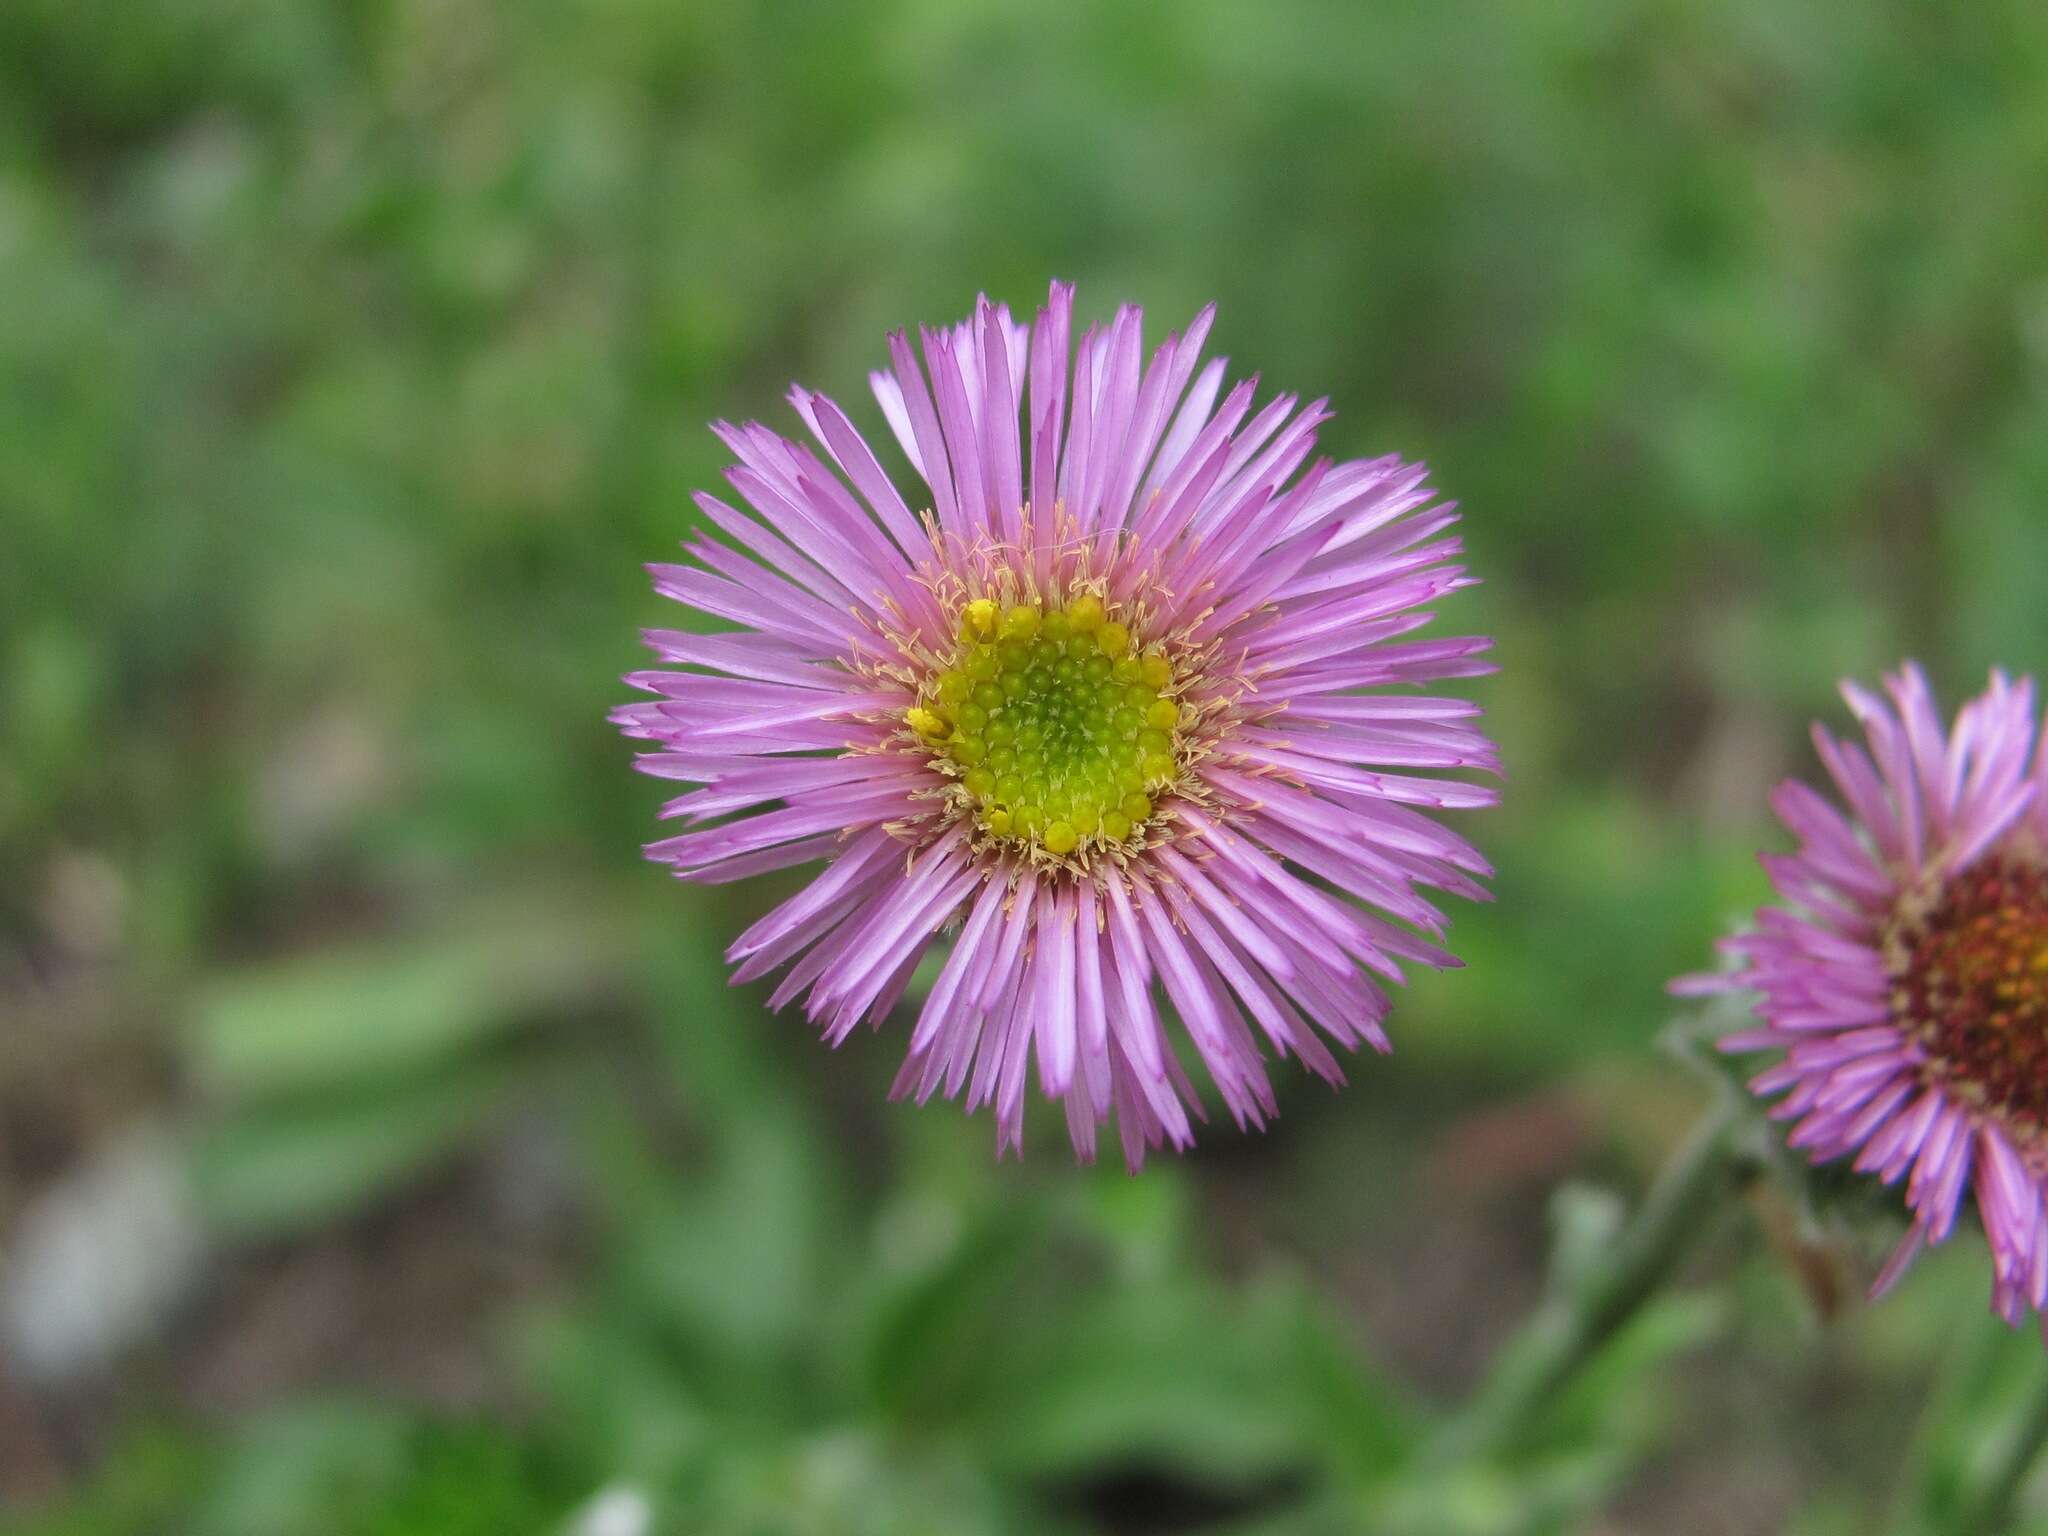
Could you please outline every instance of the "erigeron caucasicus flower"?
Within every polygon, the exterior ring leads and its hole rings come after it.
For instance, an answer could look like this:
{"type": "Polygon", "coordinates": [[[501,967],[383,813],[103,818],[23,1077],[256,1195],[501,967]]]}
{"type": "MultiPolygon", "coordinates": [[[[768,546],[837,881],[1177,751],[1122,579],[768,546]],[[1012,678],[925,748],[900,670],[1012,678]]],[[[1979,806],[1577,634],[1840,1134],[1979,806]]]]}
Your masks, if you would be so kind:
{"type": "Polygon", "coordinates": [[[1020,1147],[1027,1076],[1064,1107],[1075,1149],[1085,1158],[1113,1112],[1130,1166],[1162,1142],[1185,1148],[1202,1105],[1167,1026],[1166,1003],[1235,1120],[1257,1125],[1276,1111],[1261,1059],[1268,1048],[1341,1082],[1331,1046],[1387,1049],[1385,988],[1405,963],[1452,965],[1427,888],[1479,898],[1486,862],[1427,812],[1489,805],[1495,790],[1438,772],[1498,769],[1471,704],[1407,686],[1488,672],[1483,638],[1411,639],[1437,599],[1465,585],[1453,511],[1399,458],[1309,463],[1326,408],[1282,394],[1255,410],[1255,378],[1226,389],[1224,359],[1199,364],[1213,311],[1145,355],[1135,306],[1070,343],[1073,289],[1057,283],[1028,328],[984,297],[967,323],[920,331],[922,361],[899,333],[872,390],[921,489],[906,497],[844,410],[799,387],[790,396],[815,448],[756,425],[717,424],[741,507],[699,495],[709,529],[688,543],[689,563],[652,567],[660,593],[739,627],[719,633],[648,632],[662,666],[627,679],[656,698],[615,712],[648,773],[698,784],[663,809],[690,827],[647,848],[683,878],[719,882],[821,861],[820,873],[732,944],[736,982],[788,967],[771,1003],[798,1000],[832,1043],[896,1008],[928,952],[941,957],[916,1009],[897,1093],[995,1104],[999,1148],[1020,1147]]]}
{"type": "Polygon", "coordinates": [[[1779,786],[1772,804],[1800,847],[1762,860],[1786,906],[1761,909],[1752,928],[1723,942],[1738,968],[1674,982],[1677,992],[1753,991],[1763,1025],[1723,1037],[1724,1051],[1780,1053],[1751,1084],[1792,1127],[1787,1140],[1819,1162],[1853,1156],[1855,1168],[1892,1185],[1903,1179],[1911,1227],[1872,1288],[1879,1294],[1894,1284],[1924,1245],[1947,1240],[1972,1194],[1992,1255],[1994,1308],[2012,1324],[2048,1302],[2048,775],[2048,754],[2035,758],[2038,718],[2033,683],[1993,672],[1986,690],[1944,726],[1922,672],[1912,664],[1885,680],[1885,697],[1848,683],[1843,690],[1868,748],[1814,727],[1814,741],[1843,806],[1795,780],[1779,786]]]}

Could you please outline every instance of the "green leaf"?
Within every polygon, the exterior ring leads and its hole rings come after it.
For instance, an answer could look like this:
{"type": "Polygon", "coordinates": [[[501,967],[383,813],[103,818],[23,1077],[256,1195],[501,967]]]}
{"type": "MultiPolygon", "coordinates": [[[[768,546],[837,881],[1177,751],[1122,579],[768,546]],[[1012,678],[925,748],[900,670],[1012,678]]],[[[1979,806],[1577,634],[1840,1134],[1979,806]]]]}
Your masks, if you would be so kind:
{"type": "MultiPolygon", "coordinates": [[[[858,1385],[886,1414],[904,1421],[927,1421],[963,1407],[977,1384],[988,1382],[991,1348],[1007,1320],[1003,1304],[1044,1227],[1035,1211],[1013,1205],[980,1212],[936,1256],[881,1285],[860,1325],[854,1369],[858,1385]]],[[[958,1220],[950,1205],[943,1216],[958,1220]]]]}
{"type": "Polygon", "coordinates": [[[131,1428],[121,1433],[83,1487],[75,1488],[60,1507],[0,1523],[9,1536],[155,1536],[175,1528],[174,1521],[203,1485],[214,1458],[211,1448],[186,1430],[149,1425],[131,1428]]]}
{"type": "Polygon", "coordinates": [[[1037,1477],[1071,1477],[1136,1461],[1157,1464],[1197,1483],[1241,1487],[1269,1477],[1318,1467],[1326,1460],[1326,1383],[1313,1380],[1300,1346],[1303,1323],[1298,1294],[1250,1306],[1209,1283],[1176,1275],[1151,1284],[1092,1289],[1068,1306],[1048,1308],[1001,1353],[1000,1390],[976,1421],[990,1457],[1037,1477]]]}
{"type": "Polygon", "coordinates": [[[1640,1453],[1652,1444],[1674,1406],[1662,1376],[1673,1356],[1701,1346],[1725,1326],[1725,1309],[1717,1297],[1671,1292],[1650,1300],[1606,1345],[1584,1364],[1544,1413],[1530,1442],[1537,1457],[1555,1456],[1560,1451],[1640,1453]]]}
{"type": "Polygon", "coordinates": [[[487,1422],[430,1418],[372,1403],[337,1400],[306,1403],[252,1420],[229,1437],[215,1480],[193,1515],[192,1533],[207,1536],[498,1536],[501,1532],[545,1530],[560,1520],[573,1491],[507,1429],[487,1422]]]}
{"type": "Polygon", "coordinates": [[[186,1041],[192,1070],[202,1088],[229,1099],[302,1092],[415,1073],[467,1051],[536,1015],[579,999],[600,986],[615,964],[609,946],[593,940],[594,923],[588,913],[538,909],[513,912],[501,907],[479,911],[460,929],[425,938],[399,938],[255,966],[217,984],[202,998],[186,1041]]]}
{"type": "Polygon", "coordinates": [[[518,1067],[472,1067],[454,1074],[383,1089],[269,1106],[233,1114],[199,1132],[195,1147],[195,1183],[207,1216],[225,1228],[253,1233],[273,1233],[328,1221],[359,1207],[463,1141],[526,1077],[518,1067]]]}
{"type": "Polygon", "coordinates": [[[2016,1434],[2038,1434],[2039,1406],[2048,1390],[2048,1359],[2034,1328],[2011,1329],[1994,1315],[1978,1315],[1957,1335],[1908,1454],[1899,1504],[1901,1536],[1935,1536],[1968,1528],[1977,1536],[1985,1504],[2002,1502],[1985,1491],[2011,1463],[2016,1434]]]}
{"type": "Polygon", "coordinates": [[[710,1176],[680,1187],[645,1212],[630,1238],[624,1264],[634,1303],[694,1341],[730,1358],[782,1350],[805,1337],[821,1304],[824,1209],[814,1143],[791,1113],[765,1111],[745,1124],[730,1126],[710,1176]]]}
{"type": "Polygon", "coordinates": [[[379,1507],[399,1487],[407,1469],[410,1418],[391,1409],[350,1402],[299,1403],[251,1422],[227,1452],[218,1478],[195,1514],[194,1527],[221,1536],[310,1536],[323,1524],[340,1533],[365,1511],[379,1507]]]}

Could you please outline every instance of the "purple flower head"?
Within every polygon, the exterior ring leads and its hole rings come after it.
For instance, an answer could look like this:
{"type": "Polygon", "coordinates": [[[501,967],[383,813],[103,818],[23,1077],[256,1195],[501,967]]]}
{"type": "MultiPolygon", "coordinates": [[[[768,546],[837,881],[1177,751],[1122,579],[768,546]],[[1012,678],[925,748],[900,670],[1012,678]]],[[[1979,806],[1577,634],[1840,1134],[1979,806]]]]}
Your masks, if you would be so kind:
{"type": "Polygon", "coordinates": [[[789,396],[815,448],[754,424],[714,428],[739,461],[726,476],[746,509],[700,494],[703,516],[732,542],[691,541],[691,563],[652,567],[660,593],[741,627],[721,634],[647,633],[664,666],[626,679],[657,698],[615,712],[626,734],[656,743],[639,768],[699,785],[663,808],[691,828],[647,848],[683,878],[719,882],[823,860],[818,877],[734,942],[735,982],[789,967],[771,1004],[799,999],[832,1044],[890,1012],[941,935],[952,935],[913,1026],[895,1093],[996,1105],[999,1150],[1020,1146],[1027,1074],[1064,1107],[1076,1152],[1088,1159],[1112,1110],[1133,1169],[1151,1146],[1187,1147],[1201,1104],[1161,1018],[1162,995],[1240,1126],[1275,1113],[1260,1042],[1341,1082],[1330,1042],[1388,1050],[1382,1023],[1401,961],[1446,967],[1442,917],[1419,886],[1481,898],[1485,860],[1424,811],[1491,804],[1495,791],[1416,770],[1498,769],[1470,703],[1387,688],[1489,672],[1484,639],[1409,640],[1436,599],[1465,585],[1453,507],[1434,503],[1422,468],[1396,459],[1308,463],[1326,405],[1283,394],[1254,411],[1255,379],[1225,389],[1225,360],[1199,361],[1213,310],[1145,355],[1135,306],[1069,344],[1073,288],[1057,283],[1028,328],[983,297],[969,322],[890,338],[891,367],[870,377],[882,413],[923,488],[906,497],[839,405],[798,387],[789,396]]]}
{"type": "Polygon", "coordinates": [[[2012,1324],[2048,1300],[2048,794],[2048,753],[2035,761],[2037,718],[2033,683],[1998,673],[1945,731],[1922,672],[1911,664],[1884,682],[1889,701],[1850,683],[1842,689],[1869,745],[1839,742],[1816,725],[1813,739],[1847,812],[1796,780],[1779,786],[1772,806],[1801,844],[1795,854],[1762,856],[1772,883],[1787,905],[1759,910],[1754,928],[1723,942],[1741,968],[1673,983],[1681,994],[1753,989],[1764,1026],[1723,1037],[1726,1052],[1781,1051],[1783,1058],[1751,1081],[1758,1095],[1778,1096],[1772,1116],[1795,1122],[1787,1140],[1819,1162],[1855,1154],[1854,1168],[1904,1186],[1912,1227],[1876,1280],[1875,1295],[1895,1284],[1922,1246],[1948,1238],[1966,1195],[1974,1193],[1994,1264],[1993,1307],[2012,1324]]]}

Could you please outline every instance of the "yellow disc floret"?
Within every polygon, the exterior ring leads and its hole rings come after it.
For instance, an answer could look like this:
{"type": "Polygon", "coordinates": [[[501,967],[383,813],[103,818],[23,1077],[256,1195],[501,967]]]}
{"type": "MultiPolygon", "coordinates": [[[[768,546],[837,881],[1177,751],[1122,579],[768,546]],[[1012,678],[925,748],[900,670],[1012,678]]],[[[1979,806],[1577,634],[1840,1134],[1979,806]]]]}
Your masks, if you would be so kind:
{"type": "Polygon", "coordinates": [[[1062,858],[1087,845],[1116,845],[1134,840],[1154,814],[1155,801],[1177,778],[1182,750],[1183,705],[1173,696],[1174,669],[1158,651],[1133,655],[1133,636],[1094,593],[1082,592],[1061,607],[1028,601],[1001,607],[990,597],[977,598],[962,607],[953,662],[930,681],[904,721],[936,758],[951,765],[973,816],[986,835],[1035,845],[1062,858]]]}

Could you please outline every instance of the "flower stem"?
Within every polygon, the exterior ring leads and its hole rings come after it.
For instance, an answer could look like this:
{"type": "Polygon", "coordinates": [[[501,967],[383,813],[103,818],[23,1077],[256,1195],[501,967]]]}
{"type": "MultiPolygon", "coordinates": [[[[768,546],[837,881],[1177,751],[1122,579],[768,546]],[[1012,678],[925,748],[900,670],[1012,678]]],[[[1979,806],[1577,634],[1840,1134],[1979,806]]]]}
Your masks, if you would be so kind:
{"type": "Polygon", "coordinates": [[[1955,1536],[1996,1536],[2010,1528],[2016,1497],[2044,1442],[2048,1442],[2048,1371],[2036,1371],[2023,1397],[2015,1405],[2007,1423],[1993,1441],[1988,1458],[1972,1470],[1958,1504],[1955,1536]]]}
{"type": "Polygon", "coordinates": [[[1502,1351],[1494,1370],[1469,1404],[1443,1428],[1427,1457],[1436,1466],[1482,1456],[1515,1443],[1563,1386],[1610,1340],[1676,1269],[1726,1183],[1739,1104],[1733,1095],[1722,1093],[1659,1177],[1637,1211],[1601,1259],[1569,1283],[1557,1286],[1502,1351]]]}

